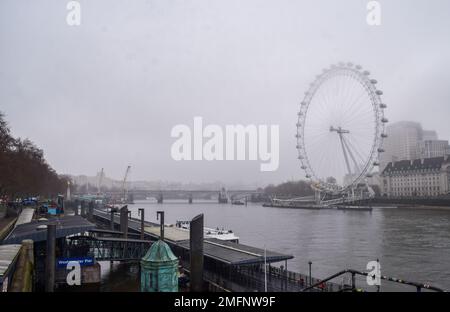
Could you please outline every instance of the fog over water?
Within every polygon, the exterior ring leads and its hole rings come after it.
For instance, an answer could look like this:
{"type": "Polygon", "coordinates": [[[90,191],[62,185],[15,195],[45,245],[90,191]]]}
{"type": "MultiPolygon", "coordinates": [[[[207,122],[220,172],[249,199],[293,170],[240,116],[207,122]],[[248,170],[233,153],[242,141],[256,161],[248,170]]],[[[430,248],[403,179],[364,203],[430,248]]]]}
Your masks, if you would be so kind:
{"type": "Polygon", "coordinates": [[[368,69],[379,82],[378,87],[384,91],[383,99],[388,105],[387,116],[392,121],[407,119],[421,121],[426,129],[436,129],[442,138],[450,139],[449,113],[450,47],[448,34],[450,3],[444,0],[428,1],[382,1],[382,24],[375,27],[366,24],[366,1],[352,0],[342,2],[329,0],[313,1],[270,0],[230,1],[207,0],[185,1],[137,1],[103,0],[81,1],[81,26],[70,26],[66,22],[66,1],[39,1],[5,0],[0,2],[0,106],[16,135],[30,138],[45,150],[48,161],[60,173],[95,175],[103,167],[109,177],[120,179],[129,163],[133,168],[131,180],[167,180],[189,182],[222,181],[226,183],[238,181],[257,186],[300,178],[294,138],[297,107],[310,83],[323,68],[340,61],[351,61],[368,69]],[[259,172],[259,161],[174,161],[170,155],[172,139],[169,132],[177,123],[192,126],[194,116],[202,116],[205,123],[223,127],[228,124],[274,124],[280,126],[280,167],[275,172],[259,172]]]}

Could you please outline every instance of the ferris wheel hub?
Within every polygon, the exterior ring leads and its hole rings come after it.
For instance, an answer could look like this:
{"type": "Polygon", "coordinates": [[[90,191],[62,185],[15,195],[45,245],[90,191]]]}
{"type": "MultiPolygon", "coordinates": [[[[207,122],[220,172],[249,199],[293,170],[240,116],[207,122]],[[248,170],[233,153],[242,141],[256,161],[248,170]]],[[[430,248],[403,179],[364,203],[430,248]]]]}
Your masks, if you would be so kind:
{"type": "Polygon", "coordinates": [[[348,130],[342,129],[342,127],[339,127],[335,128],[334,126],[330,126],[330,132],[338,132],[336,133],[341,134],[350,133],[350,131],[348,130]]]}

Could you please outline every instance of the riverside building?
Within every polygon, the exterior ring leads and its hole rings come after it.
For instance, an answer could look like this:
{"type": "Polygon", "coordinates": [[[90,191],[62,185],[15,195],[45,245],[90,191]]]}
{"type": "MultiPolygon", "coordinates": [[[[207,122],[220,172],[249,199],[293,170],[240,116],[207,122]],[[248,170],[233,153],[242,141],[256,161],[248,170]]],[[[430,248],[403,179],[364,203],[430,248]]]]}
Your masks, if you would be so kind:
{"type": "Polygon", "coordinates": [[[450,193],[450,156],[447,156],[409,160],[405,160],[394,162],[389,162],[381,174],[381,191],[383,196],[392,197],[431,197],[435,196],[446,195],[450,193]]]}

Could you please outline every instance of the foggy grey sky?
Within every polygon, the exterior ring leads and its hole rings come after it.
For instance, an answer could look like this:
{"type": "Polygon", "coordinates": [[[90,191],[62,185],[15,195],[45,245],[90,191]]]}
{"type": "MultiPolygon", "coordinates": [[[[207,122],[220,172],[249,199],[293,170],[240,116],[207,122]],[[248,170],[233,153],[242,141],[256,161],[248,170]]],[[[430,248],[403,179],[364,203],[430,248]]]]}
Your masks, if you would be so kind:
{"type": "Polygon", "coordinates": [[[421,1],[382,1],[382,26],[370,27],[366,22],[366,0],[333,1],[245,0],[160,1],[80,0],[82,12],[81,26],[69,27],[66,23],[66,0],[43,1],[1,0],[0,5],[0,110],[6,114],[14,135],[29,138],[44,150],[49,163],[60,173],[95,175],[103,166],[109,177],[121,178],[128,164],[132,165],[131,179],[164,180],[204,182],[220,180],[226,182],[241,181],[252,185],[304,178],[298,162],[294,139],[297,107],[310,83],[323,68],[342,60],[362,64],[379,82],[378,87],[384,92],[383,101],[388,104],[387,116],[390,121],[413,120],[421,122],[426,129],[436,129],[441,139],[450,139],[450,2],[445,0],[421,1]],[[205,124],[280,124],[280,166],[277,172],[260,173],[258,161],[193,161],[175,162],[170,156],[170,147],[175,140],[169,136],[173,126],[180,123],[192,126],[193,116],[202,116],[205,124]]]}

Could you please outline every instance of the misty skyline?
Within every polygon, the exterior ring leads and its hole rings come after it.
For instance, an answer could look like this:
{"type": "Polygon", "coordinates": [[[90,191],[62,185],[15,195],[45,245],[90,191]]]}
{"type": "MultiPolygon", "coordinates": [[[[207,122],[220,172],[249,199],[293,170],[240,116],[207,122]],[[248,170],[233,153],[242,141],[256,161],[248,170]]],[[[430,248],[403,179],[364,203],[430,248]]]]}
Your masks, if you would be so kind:
{"type": "Polygon", "coordinates": [[[437,131],[439,138],[448,140],[450,136],[450,90],[447,85],[450,80],[450,41],[448,36],[450,3],[446,1],[382,1],[382,25],[369,27],[366,22],[366,1],[354,0],[342,4],[335,1],[134,1],[130,2],[97,0],[81,1],[82,18],[80,26],[71,27],[66,24],[66,2],[5,0],[0,3],[0,111],[4,112],[14,135],[30,139],[43,149],[47,160],[59,173],[94,176],[103,167],[110,178],[121,179],[128,164],[132,166],[131,180],[158,180],[202,183],[217,181],[263,185],[304,178],[297,157],[295,136],[298,106],[310,84],[324,68],[340,61],[350,61],[370,71],[373,78],[378,80],[378,88],[384,92],[382,99],[388,105],[386,116],[390,121],[411,120],[420,122],[424,128],[437,131]],[[280,125],[280,157],[278,170],[274,172],[259,172],[260,161],[174,161],[169,154],[173,140],[170,129],[179,124],[193,125],[194,116],[202,116],[205,124],[280,125]]]}

